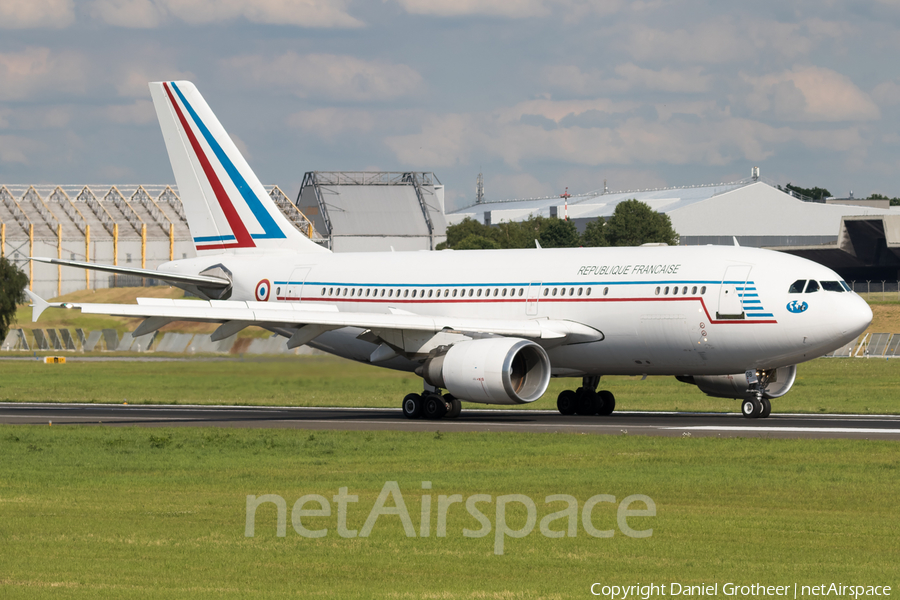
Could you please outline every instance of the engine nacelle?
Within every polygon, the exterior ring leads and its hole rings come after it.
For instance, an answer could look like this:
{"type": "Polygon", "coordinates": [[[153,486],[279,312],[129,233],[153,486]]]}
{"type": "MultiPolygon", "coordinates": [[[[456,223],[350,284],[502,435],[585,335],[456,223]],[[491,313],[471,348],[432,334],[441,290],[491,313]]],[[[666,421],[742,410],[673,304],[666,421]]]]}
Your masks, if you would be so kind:
{"type": "Polygon", "coordinates": [[[457,399],[489,404],[520,404],[533,402],[542,396],[548,387],[551,369],[549,358],[542,347],[531,341],[515,338],[489,338],[461,342],[451,346],[445,353],[428,359],[417,372],[431,385],[445,389],[457,399]]]}
{"type": "MultiPolygon", "coordinates": [[[[725,398],[740,399],[752,398],[756,395],[747,391],[750,387],[745,373],[733,375],[678,377],[679,381],[693,384],[709,396],[725,398]]],[[[767,371],[770,373],[767,387],[764,393],[764,397],[770,399],[781,397],[791,389],[796,377],[796,364],[767,371]]]]}

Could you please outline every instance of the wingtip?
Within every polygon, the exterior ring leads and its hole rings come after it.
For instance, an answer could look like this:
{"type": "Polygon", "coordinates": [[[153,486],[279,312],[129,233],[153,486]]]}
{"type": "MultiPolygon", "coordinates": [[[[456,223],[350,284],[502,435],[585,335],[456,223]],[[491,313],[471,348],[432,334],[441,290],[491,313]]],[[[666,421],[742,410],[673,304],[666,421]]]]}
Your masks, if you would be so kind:
{"type": "Polygon", "coordinates": [[[32,301],[32,306],[33,310],[32,321],[36,322],[45,309],[51,305],[39,296],[30,290],[26,289],[25,293],[32,301]]]}

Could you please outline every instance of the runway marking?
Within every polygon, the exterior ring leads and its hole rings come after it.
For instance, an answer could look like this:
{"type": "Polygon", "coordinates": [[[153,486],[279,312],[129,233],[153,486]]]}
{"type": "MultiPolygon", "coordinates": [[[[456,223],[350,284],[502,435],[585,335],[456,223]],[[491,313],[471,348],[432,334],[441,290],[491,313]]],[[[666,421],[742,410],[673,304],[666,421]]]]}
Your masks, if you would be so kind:
{"type": "Polygon", "coordinates": [[[662,426],[659,428],[670,430],[697,431],[737,431],[760,432],[804,432],[827,433],[862,433],[885,434],[896,434],[900,435],[900,429],[853,428],[801,427],[777,427],[755,426],[686,426],[682,427],[662,426]]]}

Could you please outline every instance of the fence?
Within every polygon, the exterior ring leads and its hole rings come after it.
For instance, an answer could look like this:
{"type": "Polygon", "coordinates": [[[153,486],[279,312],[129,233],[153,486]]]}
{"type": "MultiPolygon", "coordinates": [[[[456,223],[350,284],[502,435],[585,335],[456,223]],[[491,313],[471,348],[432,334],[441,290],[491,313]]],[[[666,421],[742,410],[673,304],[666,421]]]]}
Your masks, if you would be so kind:
{"type": "Polygon", "coordinates": [[[871,301],[900,301],[900,281],[878,280],[860,280],[847,282],[853,290],[865,299],[871,301]]]}
{"type": "Polygon", "coordinates": [[[161,352],[195,354],[202,353],[239,355],[243,354],[282,355],[298,355],[318,353],[315,349],[304,346],[292,349],[287,348],[287,338],[275,335],[267,338],[239,338],[235,336],[216,342],[211,341],[210,334],[199,334],[168,332],[164,333],[157,332],[136,338],[129,332],[122,334],[121,339],[115,329],[106,329],[87,332],[76,328],[74,337],[68,329],[29,329],[11,329],[0,347],[0,351],[16,351],[29,352],[40,351],[99,352],[161,352]]]}

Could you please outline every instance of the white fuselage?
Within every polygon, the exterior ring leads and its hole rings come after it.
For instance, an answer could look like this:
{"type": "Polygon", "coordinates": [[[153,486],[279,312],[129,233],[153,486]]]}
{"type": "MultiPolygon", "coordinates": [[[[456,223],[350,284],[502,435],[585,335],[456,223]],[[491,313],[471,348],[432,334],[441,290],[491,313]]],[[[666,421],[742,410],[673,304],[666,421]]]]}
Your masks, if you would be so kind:
{"type": "MultiPolygon", "coordinates": [[[[868,326],[873,315],[866,302],[853,292],[820,290],[809,293],[788,293],[792,283],[800,279],[840,283],[841,278],[827,267],[793,256],[760,249],[724,246],[592,248],[334,254],[324,253],[287,253],[210,255],[166,264],[160,270],[196,273],[219,263],[233,273],[232,300],[256,300],[331,304],[343,311],[384,312],[401,310],[416,314],[505,319],[544,319],[565,320],[587,325],[603,333],[601,341],[547,347],[554,376],[625,374],[672,375],[715,375],[781,367],[816,358],[854,339],[868,326]]],[[[344,357],[365,361],[377,345],[357,339],[360,329],[327,332],[310,344],[344,357]]],[[[401,361],[386,366],[413,368],[401,361]]]]}

